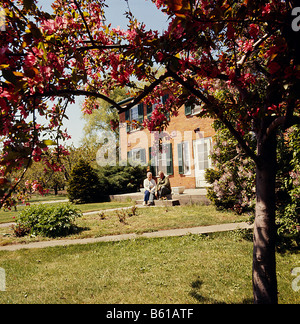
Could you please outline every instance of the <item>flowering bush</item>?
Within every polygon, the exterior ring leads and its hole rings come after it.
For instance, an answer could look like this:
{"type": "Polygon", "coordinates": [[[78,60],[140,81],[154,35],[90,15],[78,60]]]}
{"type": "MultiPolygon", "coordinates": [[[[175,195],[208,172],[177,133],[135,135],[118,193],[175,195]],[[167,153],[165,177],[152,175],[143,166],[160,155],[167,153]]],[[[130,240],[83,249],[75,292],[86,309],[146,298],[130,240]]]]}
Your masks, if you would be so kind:
{"type": "Polygon", "coordinates": [[[294,127],[288,131],[284,141],[288,144],[287,149],[284,148],[284,144],[280,142],[278,147],[282,154],[278,161],[279,169],[277,180],[277,217],[276,222],[279,234],[284,235],[293,236],[298,234],[297,228],[300,224],[300,127],[294,127]]]}
{"type": "MultiPolygon", "coordinates": [[[[217,132],[215,139],[215,145],[211,155],[215,168],[206,171],[206,180],[213,186],[208,191],[208,198],[219,208],[233,210],[239,214],[246,212],[254,212],[255,204],[255,165],[253,161],[245,157],[245,155],[231,135],[219,122],[215,122],[214,127],[217,132]]],[[[280,237],[297,235],[297,227],[300,223],[300,127],[295,127],[281,136],[281,139],[278,144],[278,171],[276,183],[276,201],[277,211],[276,218],[277,232],[280,237]]],[[[255,141],[251,134],[247,136],[249,144],[255,147],[255,141]]]]}
{"type": "MultiPolygon", "coordinates": [[[[253,161],[245,156],[245,154],[238,145],[237,141],[233,139],[228,130],[225,129],[219,122],[215,122],[214,127],[217,132],[214,149],[211,155],[215,168],[206,171],[206,180],[213,186],[208,189],[208,197],[218,208],[225,209],[231,209],[240,214],[245,212],[254,210],[255,202],[255,165],[253,161]]],[[[252,136],[248,136],[249,143],[254,145],[252,136]]]]}

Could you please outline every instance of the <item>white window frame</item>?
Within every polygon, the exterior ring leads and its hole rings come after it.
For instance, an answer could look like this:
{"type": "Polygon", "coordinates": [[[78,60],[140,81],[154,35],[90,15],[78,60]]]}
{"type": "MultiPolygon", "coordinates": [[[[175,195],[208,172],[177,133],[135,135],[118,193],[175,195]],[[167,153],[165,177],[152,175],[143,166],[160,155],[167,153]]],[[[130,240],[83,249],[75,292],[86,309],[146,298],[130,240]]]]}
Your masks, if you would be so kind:
{"type": "Polygon", "coordinates": [[[182,144],[182,148],[183,164],[184,175],[191,175],[191,167],[190,150],[190,143],[188,141],[184,141],[182,144]]]}

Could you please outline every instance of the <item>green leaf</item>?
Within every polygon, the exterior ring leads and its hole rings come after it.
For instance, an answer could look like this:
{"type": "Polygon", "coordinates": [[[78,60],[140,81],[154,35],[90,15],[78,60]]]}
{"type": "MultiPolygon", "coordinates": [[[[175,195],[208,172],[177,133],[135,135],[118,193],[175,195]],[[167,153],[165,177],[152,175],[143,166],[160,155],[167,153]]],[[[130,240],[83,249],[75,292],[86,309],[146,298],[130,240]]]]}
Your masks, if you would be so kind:
{"type": "Polygon", "coordinates": [[[43,142],[46,146],[50,146],[58,144],[54,141],[52,140],[43,140],[43,142]]]}

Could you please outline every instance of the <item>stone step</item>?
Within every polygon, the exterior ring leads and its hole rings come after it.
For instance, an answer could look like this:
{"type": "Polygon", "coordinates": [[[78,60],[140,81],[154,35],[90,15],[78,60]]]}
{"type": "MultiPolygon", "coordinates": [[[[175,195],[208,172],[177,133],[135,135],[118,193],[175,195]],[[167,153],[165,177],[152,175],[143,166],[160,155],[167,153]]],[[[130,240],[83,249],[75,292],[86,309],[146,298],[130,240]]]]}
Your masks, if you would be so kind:
{"type": "MultiPolygon", "coordinates": [[[[171,200],[154,200],[154,206],[161,207],[167,207],[176,206],[180,205],[180,203],[178,199],[173,199],[171,200]]],[[[136,200],[136,204],[139,205],[143,205],[144,200],[136,200]]]]}

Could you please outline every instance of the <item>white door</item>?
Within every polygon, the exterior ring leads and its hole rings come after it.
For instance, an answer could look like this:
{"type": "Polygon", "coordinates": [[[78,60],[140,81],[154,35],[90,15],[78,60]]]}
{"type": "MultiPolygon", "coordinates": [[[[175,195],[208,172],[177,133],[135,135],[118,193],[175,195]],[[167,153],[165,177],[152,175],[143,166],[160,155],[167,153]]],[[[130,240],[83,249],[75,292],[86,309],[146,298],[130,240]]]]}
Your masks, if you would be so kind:
{"type": "Polygon", "coordinates": [[[194,146],[194,159],[195,169],[196,187],[200,188],[209,186],[209,185],[205,180],[205,170],[209,168],[211,168],[211,159],[210,157],[212,145],[212,139],[210,136],[209,138],[205,138],[197,140],[195,140],[193,144],[194,146]]]}

